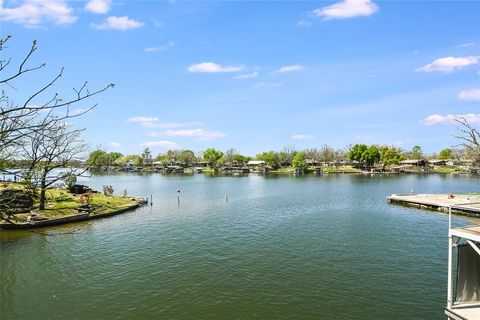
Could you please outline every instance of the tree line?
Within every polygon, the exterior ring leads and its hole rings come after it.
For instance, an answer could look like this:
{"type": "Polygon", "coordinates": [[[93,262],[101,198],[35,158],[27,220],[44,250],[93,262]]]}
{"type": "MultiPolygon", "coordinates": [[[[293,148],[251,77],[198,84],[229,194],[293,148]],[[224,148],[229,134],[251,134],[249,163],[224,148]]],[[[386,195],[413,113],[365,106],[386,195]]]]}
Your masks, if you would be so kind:
{"type": "Polygon", "coordinates": [[[251,160],[261,160],[274,169],[287,166],[298,168],[306,168],[313,163],[335,163],[354,162],[364,167],[371,167],[377,165],[389,166],[399,164],[402,160],[411,159],[417,160],[424,159],[463,159],[470,157],[467,149],[444,148],[437,154],[425,155],[420,146],[415,146],[410,150],[406,151],[394,146],[357,144],[348,146],[343,149],[335,149],[329,145],[325,144],[319,148],[311,148],[297,151],[294,145],[287,145],[279,151],[266,151],[253,156],[240,154],[234,148],[223,151],[211,148],[196,153],[191,150],[169,150],[154,157],[150,149],[146,147],[141,154],[124,155],[118,152],[108,152],[99,148],[90,153],[86,162],[86,166],[95,168],[131,165],[138,167],[150,166],[154,163],[159,163],[163,165],[172,165],[179,164],[186,167],[190,167],[200,164],[206,164],[211,167],[244,166],[251,160]]]}

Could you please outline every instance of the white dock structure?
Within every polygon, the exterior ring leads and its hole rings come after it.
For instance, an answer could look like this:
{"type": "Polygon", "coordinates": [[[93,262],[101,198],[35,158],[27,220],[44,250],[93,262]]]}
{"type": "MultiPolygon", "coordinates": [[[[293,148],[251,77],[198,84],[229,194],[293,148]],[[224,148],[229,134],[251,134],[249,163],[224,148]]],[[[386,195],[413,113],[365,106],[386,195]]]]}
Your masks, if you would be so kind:
{"type": "MultiPolygon", "coordinates": [[[[480,225],[473,225],[457,228],[452,228],[452,210],[454,205],[449,208],[449,227],[448,240],[449,244],[448,251],[448,279],[447,306],[444,311],[449,320],[476,320],[480,319],[480,225]],[[453,257],[456,253],[456,259],[453,257]]],[[[456,208],[463,206],[460,204],[456,204],[456,208]]],[[[466,205],[473,205],[471,203],[466,205]]]]}
{"type": "Polygon", "coordinates": [[[447,213],[450,207],[455,213],[459,214],[475,216],[480,216],[480,195],[478,194],[473,195],[463,194],[422,194],[409,193],[405,194],[393,194],[387,197],[387,199],[390,203],[425,209],[435,210],[447,213]]]}

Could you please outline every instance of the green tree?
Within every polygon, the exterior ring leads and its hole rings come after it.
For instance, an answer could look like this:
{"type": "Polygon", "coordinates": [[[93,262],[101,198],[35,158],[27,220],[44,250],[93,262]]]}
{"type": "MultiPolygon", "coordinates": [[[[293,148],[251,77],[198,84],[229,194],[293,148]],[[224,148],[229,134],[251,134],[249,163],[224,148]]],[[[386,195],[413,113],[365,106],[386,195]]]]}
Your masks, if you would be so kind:
{"type": "Polygon", "coordinates": [[[189,167],[190,166],[196,161],[196,158],[194,152],[191,150],[182,150],[178,155],[178,161],[180,161],[189,167]]]}
{"type": "Polygon", "coordinates": [[[415,160],[419,160],[422,159],[423,155],[422,148],[420,146],[416,145],[412,148],[411,153],[411,158],[415,160]]]}
{"type": "Polygon", "coordinates": [[[306,160],[306,153],[302,151],[303,152],[297,152],[294,157],[293,155],[292,163],[293,167],[297,168],[306,169],[308,166],[306,160]]]}
{"type": "Polygon", "coordinates": [[[219,159],[218,159],[215,165],[218,167],[222,167],[228,164],[229,165],[231,164],[229,163],[228,163],[228,159],[226,155],[224,155],[219,159]]]}
{"type": "Polygon", "coordinates": [[[362,157],[363,153],[368,149],[367,145],[363,144],[356,144],[349,150],[348,154],[348,158],[352,161],[354,161],[363,162],[362,157]]]}
{"type": "Polygon", "coordinates": [[[108,153],[103,150],[97,149],[89,154],[89,156],[86,162],[86,165],[90,167],[98,167],[105,166],[109,165],[110,161],[110,159],[108,153]]]}
{"type": "Polygon", "coordinates": [[[392,165],[397,164],[402,160],[405,158],[403,156],[399,149],[392,147],[385,146],[380,148],[380,160],[384,167],[392,165]]]}
{"type": "Polygon", "coordinates": [[[112,152],[108,154],[109,160],[109,165],[113,165],[117,159],[121,158],[122,156],[123,158],[123,154],[119,152],[112,152]]]}
{"type": "Polygon", "coordinates": [[[142,157],[138,155],[128,155],[120,158],[115,161],[115,164],[121,166],[125,165],[129,163],[135,166],[141,166],[142,162],[142,157]]]}
{"type": "Polygon", "coordinates": [[[368,166],[372,166],[376,164],[375,163],[379,161],[381,157],[380,151],[378,147],[374,145],[372,145],[367,148],[362,154],[361,158],[361,162],[368,166]]]}
{"type": "Polygon", "coordinates": [[[153,159],[156,161],[162,161],[160,162],[164,163],[168,162],[168,156],[165,154],[159,154],[153,159]]]}
{"type": "Polygon", "coordinates": [[[279,155],[275,152],[274,151],[270,151],[268,152],[264,152],[260,154],[257,154],[256,157],[257,160],[265,161],[266,164],[271,167],[275,169],[277,169],[280,165],[280,159],[279,155]]]}
{"type": "Polygon", "coordinates": [[[249,161],[251,160],[251,157],[245,156],[239,154],[235,154],[232,159],[240,165],[244,165],[249,161]]]}
{"type": "Polygon", "coordinates": [[[203,158],[211,165],[216,165],[218,161],[222,158],[223,154],[224,153],[219,150],[217,150],[213,148],[208,148],[210,149],[206,149],[203,153],[203,158]]]}
{"type": "Polygon", "coordinates": [[[440,151],[439,156],[440,159],[445,159],[443,160],[451,159],[453,155],[453,150],[449,148],[444,148],[444,149],[440,151]]]}

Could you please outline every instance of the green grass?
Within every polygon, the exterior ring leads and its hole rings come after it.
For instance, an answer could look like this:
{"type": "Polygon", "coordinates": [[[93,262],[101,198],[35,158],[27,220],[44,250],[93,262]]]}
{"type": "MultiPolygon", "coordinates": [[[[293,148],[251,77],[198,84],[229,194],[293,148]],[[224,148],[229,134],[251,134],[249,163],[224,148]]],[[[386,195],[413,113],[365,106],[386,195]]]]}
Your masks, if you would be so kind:
{"type": "Polygon", "coordinates": [[[283,167],[278,169],[269,171],[268,173],[279,174],[291,174],[295,173],[295,169],[292,167],[283,167]]]}
{"type": "MultiPolygon", "coordinates": [[[[47,208],[41,212],[44,217],[58,217],[66,215],[75,214],[80,203],[80,199],[81,195],[73,195],[65,190],[49,189],[46,194],[47,196],[47,208]]],[[[91,203],[94,209],[92,214],[96,214],[106,212],[111,212],[134,204],[134,202],[128,198],[124,198],[113,196],[108,197],[101,193],[92,193],[91,195],[93,198],[91,203]]]]}
{"type": "Polygon", "coordinates": [[[329,173],[361,173],[362,171],[351,166],[341,166],[337,167],[324,167],[322,168],[322,172],[329,173]]]}
{"type": "MultiPolygon", "coordinates": [[[[322,167],[322,173],[361,173],[361,170],[353,168],[352,166],[340,166],[338,167],[322,167]]],[[[295,172],[295,168],[291,167],[283,167],[285,168],[280,168],[276,170],[272,170],[268,172],[270,173],[275,174],[294,174],[295,172]]],[[[311,173],[315,173],[315,171],[316,167],[310,167],[305,170],[305,174],[311,173]]]]}
{"type": "Polygon", "coordinates": [[[429,172],[436,173],[469,173],[465,170],[454,166],[435,166],[429,170],[431,171],[429,172]]]}
{"type": "MultiPolygon", "coordinates": [[[[47,218],[56,218],[74,214],[76,214],[78,206],[81,204],[81,195],[74,195],[63,189],[48,189],[46,192],[46,210],[41,210],[37,209],[39,204],[38,199],[34,201],[34,211],[47,218]]],[[[91,193],[93,210],[92,215],[108,212],[112,212],[135,204],[135,202],[128,198],[113,196],[106,197],[103,193],[91,193]]],[[[18,184],[10,184],[6,185],[0,185],[0,188],[8,187],[9,188],[21,189],[25,187],[19,184],[18,184]]],[[[17,214],[16,216],[18,220],[25,220],[29,214],[17,214]]]]}
{"type": "Polygon", "coordinates": [[[0,190],[9,188],[7,189],[21,190],[25,189],[25,188],[24,184],[20,183],[1,183],[0,186],[0,190]]]}

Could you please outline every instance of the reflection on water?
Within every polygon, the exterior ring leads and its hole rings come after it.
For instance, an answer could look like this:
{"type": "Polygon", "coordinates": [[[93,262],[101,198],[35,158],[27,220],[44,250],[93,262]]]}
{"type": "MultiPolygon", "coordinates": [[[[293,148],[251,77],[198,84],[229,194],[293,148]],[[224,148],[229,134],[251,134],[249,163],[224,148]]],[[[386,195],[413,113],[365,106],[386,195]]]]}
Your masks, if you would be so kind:
{"type": "MultiPolygon", "coordinates": [[[[446,215],[386,204],[385,196],[409,191],[447,193],[478,192],[479,180],[472,177],[397,175],[376,176],[350,175],[327,175],[319,177],[288,177],[272,176],[212,177],[201,175],[186,176],[130,173],[123,174],[95,175],[80,181],[98,189],[111,184],[119,195],[126,188],[131,195],[153,195],[154,205],[111,218],[44,229],[16,232],[0,231],[1,255],[1,319],[148,319],[152,318],[201,319],[440,319],[445,304],[446,278],[447,219],[446,215]],[[179,206],[176,189],[181,189],[179,206]]],[[[454,220],[460,225],[468,223],[466,219],[458,217],[454,220]]]]}

